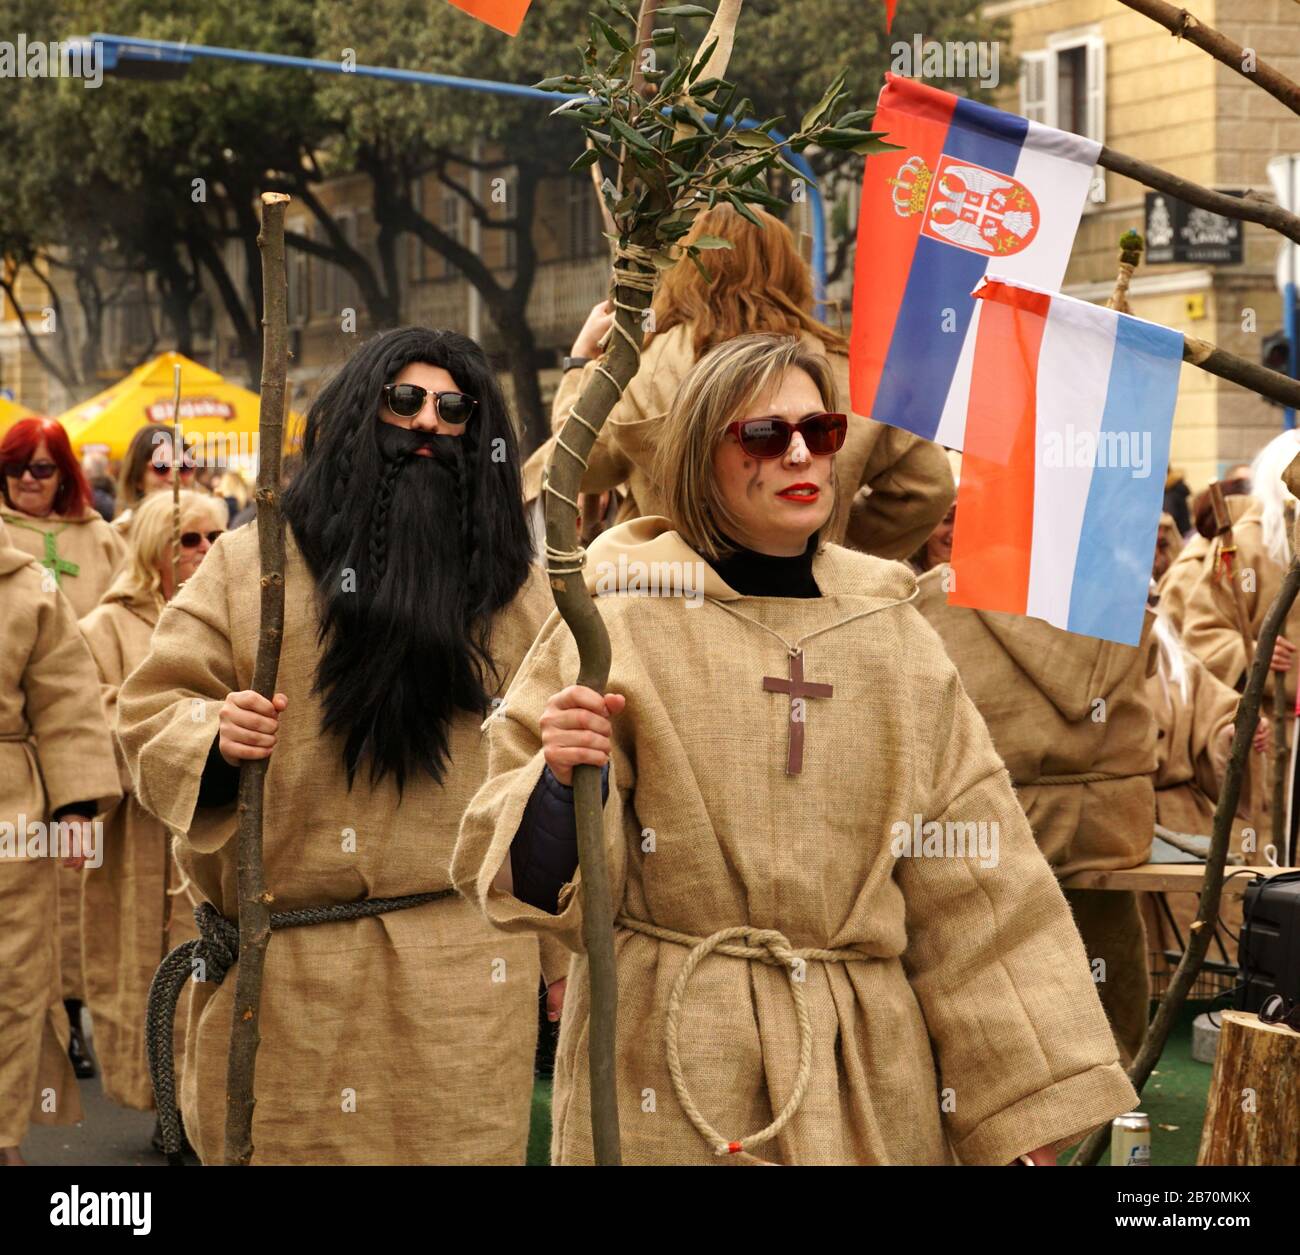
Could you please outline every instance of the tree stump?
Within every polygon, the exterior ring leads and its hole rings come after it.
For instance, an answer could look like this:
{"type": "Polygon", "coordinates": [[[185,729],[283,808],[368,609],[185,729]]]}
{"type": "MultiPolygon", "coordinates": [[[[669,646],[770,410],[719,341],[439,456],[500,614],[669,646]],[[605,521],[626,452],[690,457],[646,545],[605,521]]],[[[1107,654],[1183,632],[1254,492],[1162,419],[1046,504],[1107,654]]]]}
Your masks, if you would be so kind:
{"type": "Polygon", "coordinates": [[[1300,1166],[1300,1035],[1284,1026],[1261,1023],[1253,1012],[1225,1011],[1221,1018],[1221,1034],[1213,1071],[1197,1164],[1202,1165],[1253,1165],[1300,1166]]]}

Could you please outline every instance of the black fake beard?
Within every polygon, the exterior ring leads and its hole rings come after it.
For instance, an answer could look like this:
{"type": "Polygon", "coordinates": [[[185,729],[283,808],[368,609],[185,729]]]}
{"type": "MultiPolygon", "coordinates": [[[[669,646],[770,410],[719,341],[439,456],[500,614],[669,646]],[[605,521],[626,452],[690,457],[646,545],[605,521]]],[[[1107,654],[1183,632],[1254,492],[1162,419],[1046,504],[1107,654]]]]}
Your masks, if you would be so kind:
{"type": "Polygon", "coordinates": [[[473,463],[465,437],[437,436],[380,423],[376,434],[383,463],[369,506],[368,525],[346,539],[346,558],[333,566],[336,579],[320,581],[322,652],[315,685],[322,702],[324,731],[342,736],[349,788],[363,758],[369,758],[371,785],[392,771],[400,794],[410,773],[423,771],[441,784],[448,763],[451,722],[462,711],[482,718],[489,700],[484,681],[491,671],[484,624],[472,623],[470,610],[479,600],[471,586],[474,493],[469,466],[473,463]]]}

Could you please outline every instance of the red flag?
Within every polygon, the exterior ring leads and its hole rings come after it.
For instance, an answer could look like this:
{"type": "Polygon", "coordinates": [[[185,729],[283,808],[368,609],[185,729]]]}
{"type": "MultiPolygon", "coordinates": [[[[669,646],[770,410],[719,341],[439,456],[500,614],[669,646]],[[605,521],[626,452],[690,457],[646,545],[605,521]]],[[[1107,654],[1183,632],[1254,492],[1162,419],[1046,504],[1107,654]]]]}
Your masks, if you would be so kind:
{"type": "MultiPolygon", "coordinates": [[[[532,0],[449,0],[453,5],[478,19],[511,36],[517,35],[532,0]]],[[[886,0],[892,6],[894,0],[886,0]]]]}
{"type": "Polygon", "coordinates": [[[885,4],[887,21],[887,32],[892,28],[892,23],[895,13],[897,0],[885,0],[885,4]]]}

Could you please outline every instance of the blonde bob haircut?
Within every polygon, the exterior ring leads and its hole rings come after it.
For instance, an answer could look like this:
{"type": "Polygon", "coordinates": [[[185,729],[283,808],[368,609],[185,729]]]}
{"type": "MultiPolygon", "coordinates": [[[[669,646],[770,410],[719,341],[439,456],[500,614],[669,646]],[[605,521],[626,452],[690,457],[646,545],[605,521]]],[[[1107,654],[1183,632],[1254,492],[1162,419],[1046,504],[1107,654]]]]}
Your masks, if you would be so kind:
{"type": "Polygon", "coordinates": [[[714,470],[714,455],[732,421],[759,416],[751,408],[779,385],[788,371],[800,368],[814,381],[826,410],[836,411],[837,401],[833,372],[827,357],[807,342],[787,335],[762,333],[740,336],[717,345],[699,359],[682,382],[662,426],[653,473],[664,494],[665,511],[683,539],[705,559],[713,560],[734,550],[725,533],[736,531],[736,522],[724,504],[714,470]]]}
{"type": "MultiPolygon", "coordinates": [[[[173,538],[173,493],[161,491],[144,497],[135,508],[128,538],[128,551],[123,567],[105,595],[104,600],[147,605],[162,605],[163,597],[158,567],[166,555],[173,538]]],[[[182,490],[179,495],[180,503],[181,531],[225,529],[228,519],[228,509],[223,499],[191,490],[182,490]]]]}

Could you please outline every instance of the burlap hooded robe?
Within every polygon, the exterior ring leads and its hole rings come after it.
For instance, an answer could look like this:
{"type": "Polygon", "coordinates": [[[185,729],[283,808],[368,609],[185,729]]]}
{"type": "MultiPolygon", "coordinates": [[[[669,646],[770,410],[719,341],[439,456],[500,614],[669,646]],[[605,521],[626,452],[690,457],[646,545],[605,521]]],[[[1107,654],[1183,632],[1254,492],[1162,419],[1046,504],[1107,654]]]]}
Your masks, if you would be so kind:
{"type": "MultiPolygon", "coordinates": [[[[37,518],[18,511],[0,501],[0,518],[13,545],[57,572],[58,583],[78,620],[94,608],[112,581],[125,556],[127,547],[118,532],[89,505],[80,515],[37,518]],[[77,570],[67,570],[65,564],[72,564],[77,570]]],[[[82,897],[82,873],[59,868],[59,908],[62,982],[64,998],[84,999],[84,981],[81,965],[82,897]]]]}
{"type": "MultiPolygon", "coordinates": [[[[1028,829],[985,730],[936,638],[908,605],[914,577],[902,566],[828,545],[814,559],[818,600],[740,597],[706,567],[703,604],[679,597],[607,596],[597,603],[610,633],[613,663],[607,690],[627,695],[626,711],[616,719],[605,827],[615,905],[628,917],[699,938],[731,925],[778,929],[796,948],[852,949],[868,961],[808,961],[805,979],[812,1024],[812,1080],[792,1121],[754,1153],[767,1160],[802,1163],[1003,1163],[1038,1145],[1063,1141],[1128,1109],[1133,1101],[1063,898],[1028,829]],[[973,859],[895,857],[890,836],[923,820],[996,821],[1000,829],[998,866],[984,869],[973,859]],[[806,679],[834,685],[833,697],[809,699],[802,773],[786,775],[790,699],[761,689],[763,675],[787,677],[787,649],[758,623],[791,641],[864,611],[872,613],[806,642],[806,679]],[[955,1109],[941,1113],[940,1088],[955,1090],[955,1109]],[[738,621],[721,604],[759,621],[738,621]]],[[[491,775],[466,812],[453,865],[455,880],[501,928],[549,930],[574,950],[557,1058],[551,1159],[560,1163],[590,1163],[586,963],[581,951],[582,887],[564,892],[559,915],[538,910],[492,888],[543,766],[538,720],[547,699],[577,675],[577,650],[565,625],[553,615],[524,662],[491,733],[491,775]]],[[[739,1139],[769,1123],[791,1094],[798,1064],[798,1035],[787,971],[714,952],[696,970],[683,1008],[681,1050],[688,1085],[706,1117],[725,1137],[739,1139]]],[[[680,1107],[666,1066],[664,1030],[669,994],[688,948],[618,925],[614,934],[618,969],[618,1089],[624,1160],[634,1164],[703,1164],[720,1162],[680,1107]]],[[[699,563],[664,519],[646,518],[610,530],[588,551],[589,588],[619,561],[699,563]]]]}
{"type": "Polygon", "coordinates": [[[98,702],[85,700],[97,685],[94,665],[66,599],[27,553],[5,545],[0,534],[0,705],[0,841],[13,842],[0,855],[0,1146],[19,1146],[30,1121],[71,1125],[82,1119],[78,1091],[67,1054],[69,1028],[62,1002],[57,928],[58,860],[50,857],[19,857],[16,829],[20,822],[47,822],[51,813],[65,804],[91,800],[99,810],[111,806],[121,796],[111,742],[98,702]]]}
{"type": "MultiPolygon", "coordinates": [[[[836,506],[822,539],[888,558],[905,559],[927,538],[952,504],[955,492],[950,465],[942,446],[864,417],[851,415],[845,446],[835,457],[836,506]]],[[[619,511],[618,522],[660,513],[665,505],[652,475],[660,427],[681,384],[696,361],[693,324],[683,324],[655,337],[644,351],[639,370],[611,412],[590,455],[582,483],[583,492],[599,492],[625,485],[628,495],[619,511]]],[[[552,428],[558,433],[597,365],[564,373],[553,401],[552,428]]],[[[809,336],[806,343],[830,358],[841,410],[847,412],[850,396],[848,358],[809,336]]],[[[532,499],[540,492],[541,474],[554,440],[535,452],[525,467],[525,498],[532,499]]]]}
{"type": "MultiPolygon", "coordinates": [[[[164,877],[170,894],[168,950],[197,935],[193,914],[198,898],[175,863],[167,830],[134,798],[130,774],[115,733],[114,740],[124,797],[103,819],[105,855],[102,867],[84,872],[83,969],[87,1001],[92,1017],[103,1091],[110,1099],[126,1107],[149,1111],[154,1104],[147,1064],[145,1025],[148,989],[162,956],[164,877]]],[[[103,708],[109,727],[115,730],[118,692],[123,681],[146,656],[158,617],[157,604],[110,590],[101,604],[79,623],[99,672],[103,708]]],[[[184,1048],[184,1001],[177,1013],[177,1049],[184,1048]]]]}
{"type": "MultiPolygon", "coordinates": [[[[538,943],[536,936],[505,937],[488,927],[472,903],[453,898],[377,917],[273,932],[266,956],[253,1131],[254,1163],[522,1163],[526,1150],[537,1021],[538,943]]],[[[284,639],[276,687],[289,698],[265,782],[264,863],[275,911],[449,888],[449,862],[461,814],[486,774],[487,749],[478,718],[460,714],[450,729],[451,765],[443,787],[424,777],[409,779],[401,800],[390,776],[373,788],[364,767],[348,792],[339,738],[320,734],[321,705],[311,692],[319,653],[313,579],[287,529],[284,639]]],[[[237,918],[235,808],[195,809],[201,773],[218,730],[219,705],[227,693],[250,687],[260,618],[256,523],[224,536],[161,616],[147,658],[119,690],[119,733],[140,802],[178,837],[177,857],[204,897],[229,919],[237,918]]],[[[191,984],[182,1103],[189,1136],[205,1162],[219,1161],[223,1152],[227,1056],[236,967],[220,986],[191,984]]],[[[532,641],[548,602],[543,579],[537,570],[493,624],[492,651],[507,678],[532,641]]]]}
{"type": "MultiPolygon", "coordinates": [[[[1146,678],[1156,665],[1148,614],[1138,648],[1063,631],[1038,619],[948,605],[946,584],[953,572],[945,563],[921,577],[917,608],[939,633],[1006,766],[1040,848],[1061,880],[1079,871],[1132,867],[1148,861],[1153,837],[1157,727],[1145,693],[1146,678]]],[[[1127,892],[1088,890],[1067,893],[1091,960],[1101,959],[1099,991],[1123,1051],[1131,1057],[1145,1032],[1149,1000],[1145,942],[1136,895],[1127,892]]]]}

